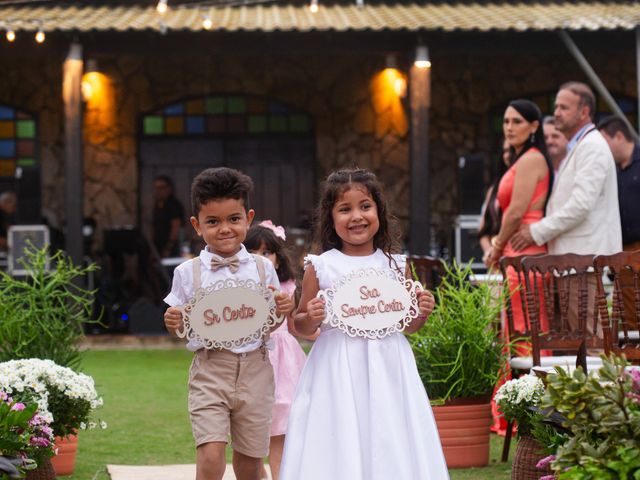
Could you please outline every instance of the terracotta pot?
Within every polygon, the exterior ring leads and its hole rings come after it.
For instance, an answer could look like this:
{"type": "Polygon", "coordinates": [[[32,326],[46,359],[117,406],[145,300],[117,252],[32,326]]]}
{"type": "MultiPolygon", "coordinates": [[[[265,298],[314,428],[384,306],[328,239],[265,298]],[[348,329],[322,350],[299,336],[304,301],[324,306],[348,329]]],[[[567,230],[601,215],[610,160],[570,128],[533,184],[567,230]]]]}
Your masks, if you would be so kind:
{"type": "Polygon", "coordinates": [[[543,469],[536,468],[537,463],[546,456],[540,444],[532,436],[524,435],[518,441],[514,459],[512,465],[512,469],[511,480],[537,480],[542,476],[554,473],[549,466],[543,469]]]}
{"type": "Polygon", "coordinates": [[[74,470],[78,444],[77,435],[69,435],[66,437],[55,437],[55,447],[57,450],[57,454],[51,459],[57,476],[62,476],[71,475],[74,470]]]}
{"type": "Polygon", "coordinates": [[[489,462],[489,448],[491,417],[491,402],[476,404],[461,404],[437,406],[432,407],[439,433],[447,466],[451,468],[461,468],[487,466],[489,462]]]}
{"type": "Polygon", "coordinates": [[[56,480],[56,474],[50,458],[42,459],[37,469],[26,472],[25,480],[56,480]]]}

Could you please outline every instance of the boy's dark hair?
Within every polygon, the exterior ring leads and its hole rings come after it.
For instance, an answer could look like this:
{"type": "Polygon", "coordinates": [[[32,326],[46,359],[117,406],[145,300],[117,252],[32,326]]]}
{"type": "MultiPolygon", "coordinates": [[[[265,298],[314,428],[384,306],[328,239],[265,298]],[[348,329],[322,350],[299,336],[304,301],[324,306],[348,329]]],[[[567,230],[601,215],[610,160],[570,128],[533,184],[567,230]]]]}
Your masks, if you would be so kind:
{"type": "Polygon", "coordinates": [[[225,167],[218,167],[204,170],[194,178],[191,187],[191,200],[192,214],[197,217],[202,205],[212,200],[231,199],[242,200],[245,210],[249,211],[249,196],[253,189],[253,183],[250,177],[237,170],[225,167]]]}
{"type": "Polygon", "coordinates": [[[396,219],[389,213],[381,184],[373,173],[365,169],[344,169],[333,172],[329,175],[323,184],[320,202],[316,210],[316,237],[319,241],[323,252],[333,248],[340,249],[342,245],[342,241],[335,231],[332,214],[333,207],[341,195],[355,184],[362,185],[368,192],[376,205],[380,226],[374,237],[374,248],[380,248],[386,255],[401,251],[396,239],[400,238],[396,219]]]}
{"type": "Polygon", "coordinates": [[[633,142],[634,140],[632,135],[628,127],[624,121],[619,117],[615,115],[611,115],[604,118],[598,123],[597,128],[598,130],[606,132],[609,137],[614,137],[616,133],[621,132],[625,139],[629,142],[633,142]]]}
{"type": "Polygon", "coordinates": [[[276,271],[278,278],[281,282],[295,280],[295,277],[284,241],[277,237],[273,231],[266,227],[259,225],[253,225],[249,230],[246,238],[244,242],[245,248],[249,251],[258,251],[263,243],[269,252],[275,253],[278,265],[276,271]]]}

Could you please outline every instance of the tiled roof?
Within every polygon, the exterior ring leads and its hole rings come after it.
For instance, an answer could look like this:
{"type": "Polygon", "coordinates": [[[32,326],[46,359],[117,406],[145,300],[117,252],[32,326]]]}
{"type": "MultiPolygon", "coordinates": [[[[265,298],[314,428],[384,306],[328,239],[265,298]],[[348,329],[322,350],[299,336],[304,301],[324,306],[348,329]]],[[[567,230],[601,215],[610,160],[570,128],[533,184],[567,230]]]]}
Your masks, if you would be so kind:
{"type": "Polygon", "coordinates": [[[327,31],[416,31],[420,30],[445,31],[532,31],[563,29],[570,30],[631,30],[640,24],[640,5],[637,1],[621,2],[584,2],[561,1],[553,3],[493,3],[480,5],[476,3],[402,4],[366,4],[361,7],[354,5],[323,5],[320,0],[320,11],[313,15],[305,5],[270,3],[210,8],[179,7],[171,9],[162,18],[153,7],[113,5],[109,6],[77,6],[51,5],[39,6],[21,5],[4,7],[0,3],[0,30],[9,23],[14,30],[36,31],[39,21],[45,31],[127,31],[160,30],[162,20],[170,30],[193,31],[203,30],[202,23],[203,16],[209,14],[213,22],[212,31],[292,32],[327,31]]]}

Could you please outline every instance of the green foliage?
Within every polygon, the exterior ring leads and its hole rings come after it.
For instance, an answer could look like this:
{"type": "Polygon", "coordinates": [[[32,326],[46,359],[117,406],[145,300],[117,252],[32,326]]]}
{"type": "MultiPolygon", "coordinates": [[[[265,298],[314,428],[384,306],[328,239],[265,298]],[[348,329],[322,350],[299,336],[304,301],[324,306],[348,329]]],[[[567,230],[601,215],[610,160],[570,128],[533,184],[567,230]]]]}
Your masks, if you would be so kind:
{"type": "Polygon", "coordinates": [[[603,357],[604,363],[597,376],[592,373],[587,377],[581,369],[576,369],[571,376],[562,369],[557,369],[557,373],[548,376],[547,392],[542,401],[543,406],[551,407],[566,418],[564,426],[571,431],[572,436],[566,443],[558,448],[557,459],[553,465],[560,479],[581,480],[633,479],[640,480],[640,382],[632,376],[640,377],[640,373],[630,374],[625,372],[626,359],[612,356],[608,358],[603,357]]]}
{"type": "Polygon", "coordinates": [[[0,272],[0,361],[31,358],[51,359],[57,364],[78,369],[80,362],[79,342],[83,335],[83,323],[92,322],[94,297],[95,291],[90,291],[79,286],[83,276],[98,268],[93,264],[87,267],[78,267],[60,251],[49,257],[47,248],[39,250],[31,247],[27,252],[27,261],[22,263],[29,274],[23,278],[14,278],[4,272],[0,272]],[[48,262],[52,265],[51,271],[47,271],[48,262]]]}
{"type": "Polygon", "coordinates": [[[506,362],[504,344],[497,333],[497,327],[503,303],[503,292],[499,289],[492,289],[486,282],[473,286],[469,279],[472,273],[470,266],[462,267],[456,264],[448,268],[441,284],[435,292],[436,306],[423,328],[411,337],[412,347],[421,379],[433,404],[441,404],[450,399],[490,395],[506,362]],[[497,298],[493,291],[498,291],[497,298]]]}
{"type": "Polygon", "coordinates": [[[543,450],[546,455],[555,455],[559,447],[567,441],[569,437],[565,434],[560,432],[553,426],[545,422],[546,418],[541,414],[536,412],[532,412],[529,420],[530,430],[530,435],[542,446],[543,450]]]}

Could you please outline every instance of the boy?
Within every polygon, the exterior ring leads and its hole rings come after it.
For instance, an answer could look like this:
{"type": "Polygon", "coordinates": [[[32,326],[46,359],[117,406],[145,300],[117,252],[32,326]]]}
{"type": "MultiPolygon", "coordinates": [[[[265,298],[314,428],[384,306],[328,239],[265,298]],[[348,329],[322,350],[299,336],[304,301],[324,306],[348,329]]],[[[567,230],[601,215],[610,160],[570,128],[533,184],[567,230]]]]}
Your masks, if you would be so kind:
{"type": "MultiPolygon", "coordinates": [[[[234,472],[238,480],[258,480],[262,458],[268,454],[271,414],[274,397],[273,371],[262,340],[229,350],[207,350],[195,341],[190,341],[187,347],[195,352],[189,375],[189,410],[196,447],[196,480],[221,480],[226,467],[225,448],[229,432],[232,438],[234,472]]],[[[197,259],[183,263],[175,269],[172,290],[164,300],[169,306],[164,316],[165,326],[173,334],[184,326],[179,305],[186,304],[200,284],[205,287],[219,280],[228,278],[261,280],[255,258],[242,245],[255,214],[248,206],[248,196],[253,187],[252,179],[236,170],[225,168],[210,168],[200,173],[193,181],[191,191],[193,215],[190,220],[197,234],[203,238],[207,245],[197,259]],[[200,275],[194,275],[194,262],[200,262],[200,275]]],[[[290,314],[294,306],[292,298],[278,293],[275,298],[277,314],[290,314]]],[[[265,284],[279,289],[277,274],[271,262],[264,262],[265,284]]]]}

